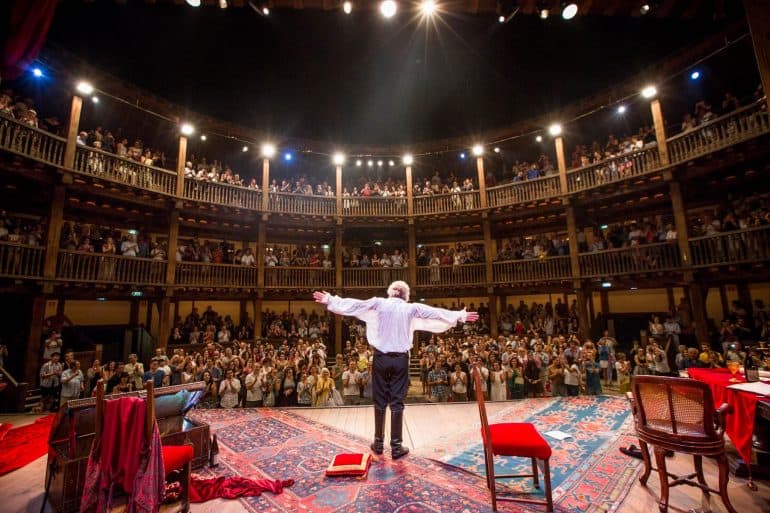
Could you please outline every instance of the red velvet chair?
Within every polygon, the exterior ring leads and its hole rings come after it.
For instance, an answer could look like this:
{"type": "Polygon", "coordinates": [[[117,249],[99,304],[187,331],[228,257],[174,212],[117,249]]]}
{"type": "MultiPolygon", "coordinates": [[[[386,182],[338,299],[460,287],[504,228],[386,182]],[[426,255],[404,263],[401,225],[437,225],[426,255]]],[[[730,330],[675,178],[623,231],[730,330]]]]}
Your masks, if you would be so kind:
{"type": "MultiPolygon", "coordinates": [[[[180,500],[182,504],[179,511],[185,513],[189,511],[189,500],[191,465],[195,450],[191,444],[175,446],[161,446],[164,471],[167,482],[172,474],[176,477],[171,481],[179,481],[181,487],[180,500]]],[[[153,381],[147,381],[145,385],[145,402],[146,406],[145,423],[145,440],[150,441],[156,421],[153,381]]],[[[104,380],[100,380],[97,384],[96,393],[95,438],[94,443],[101,437],[104,414],[104,400],[110,400],[111,396],[105,397],[104,380]]],[[[117,395],[136,395],[136,392],[117,395]]]]}
{"type": "Polygon", "coordinates": [[[551,447],[531,423],[501,423],[489,425],[488,421],[479,373],[472,372],[481,422],[481,431],[484,448],[487,484],[491,492],[492,506],[493,510],[497,512],[497,501],[509,501],[545,505],[547,513],[553,513],[553,507],[549,461],[551,454],[551,447]],[[507,495],[497,495],[495,479],[525,478],[532,477],[536,488],[540,487],[539,483],[538,468],[542,464],[543,479],[545,486],[545,500],[520,497],[514,497],[507,495]],[[531,458],[532,464],[532,474],[502,475],[495,475],[494,460],[495,455],[502,456],[531,458]]]}

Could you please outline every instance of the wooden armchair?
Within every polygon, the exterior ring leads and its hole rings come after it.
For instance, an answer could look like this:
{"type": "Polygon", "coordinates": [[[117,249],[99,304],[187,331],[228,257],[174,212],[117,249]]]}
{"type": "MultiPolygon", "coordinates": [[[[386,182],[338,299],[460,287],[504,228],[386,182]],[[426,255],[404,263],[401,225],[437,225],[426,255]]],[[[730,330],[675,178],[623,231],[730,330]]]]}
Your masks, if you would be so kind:
{"type": "MultiPolygon", "coordinates": [[[[181,488],[180,496],[181,504],[181,511],[185,512],[189,511],[189,498],[191,467],[193,456],[193,445],[178,445],[161,446],[164,474],[167,480],[172,474],[176,477],[171,481],[179,481],[181,488]]],[[[146,408],[145,412],[144,433],[145,447],[149,446],[149,441],[153,438],[156,427],[155,398],[152,380],[145,383],[145,393],[143,397],[146,408]]],[[[104,380],[99,380],[96,390],[95,436],[94,441],[95,445],[100,442],[103,434],[103,427],[105,423],[105,402],[110,400],[110,396],[105,396],[105,385],[104,380]]],[[[160,497],[163,497],[163,490],[160,490],[160,497]]]]}
{"type": "Polygon", "coordinates": [[[656,470],[659,474],[661,490],[659,505],[660,513],[667,513],[670,488],[683,484],[700,488],[708,500],[710,491],[719,494],[729,513],[737,513],[729,500],[727,489],[729,471],[724,442],[724,417],[732,411],[726,403],[714,411],[711,390],[707,384],[691,379],[660,376],[648,376],[641,375],[633,377],[632,392],[626,393],[631,404],[645,468],[640,478],[641,485],[645,486],[652,470],[656,470]],[[695,473],[684,476],[678,476],[667,472],[665,455],[667,451],[682,452],[693,456],[695,473]],[[702,460],[703,456],[715,458],[719,467],[719,490],[708,488],[703,472],[702,460]],[[653,446],[657,468],[651,466],[648,444],[653,446]]]}

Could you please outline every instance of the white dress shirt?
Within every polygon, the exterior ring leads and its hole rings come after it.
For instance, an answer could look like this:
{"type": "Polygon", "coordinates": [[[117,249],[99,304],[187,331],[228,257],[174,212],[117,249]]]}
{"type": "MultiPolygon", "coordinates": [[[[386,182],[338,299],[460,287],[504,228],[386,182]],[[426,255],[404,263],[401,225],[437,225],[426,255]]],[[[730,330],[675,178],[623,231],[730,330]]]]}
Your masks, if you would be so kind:
{"type": "Polygon", "coordinates": [[[408,303],[397,297],[384,298],[376,297],[366,300],[351,299],[330,295],[327,307],[329,311],[337,314],[356,317],[366,323],[366,333],[369,344],[381,352],[406,352],[411,349],[413,341],[413,331],[418,330],[441,333],[456,325],[458,321],[466,322],[466,310],[454,311],[432,307],[419,303],[408,303]]]}

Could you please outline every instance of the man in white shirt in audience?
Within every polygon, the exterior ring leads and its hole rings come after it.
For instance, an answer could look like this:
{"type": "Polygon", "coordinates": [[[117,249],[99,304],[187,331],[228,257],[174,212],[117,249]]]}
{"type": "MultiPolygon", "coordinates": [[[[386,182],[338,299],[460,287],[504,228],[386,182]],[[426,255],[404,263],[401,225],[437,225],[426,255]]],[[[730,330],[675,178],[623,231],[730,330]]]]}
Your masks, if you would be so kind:
{"type": "Polygon", "coordinates": [[[359,396],[360,392],[359,385],[359,373],[357,369],[356,362],[352,361],[349,364],[348,369],[344,371],[342,375],[343,387],[343,400],[345,405],[357,405],[359,402],[359,396]]]}

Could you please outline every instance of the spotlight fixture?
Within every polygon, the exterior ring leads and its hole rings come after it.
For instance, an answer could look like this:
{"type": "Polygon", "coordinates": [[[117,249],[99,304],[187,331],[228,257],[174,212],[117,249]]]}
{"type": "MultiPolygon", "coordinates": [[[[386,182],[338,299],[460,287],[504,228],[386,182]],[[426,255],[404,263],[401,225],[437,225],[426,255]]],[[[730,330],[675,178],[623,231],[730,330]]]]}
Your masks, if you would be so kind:
{"type": "Polygon", "coordinates": [[[617,113],[619,114],[623,114],[625,113],[627,109],[625,105],[619,105],[617,108],[617,113]]]}
{"type": "Polygon", "coordinates": [[[505,23],[505,16],[501,15],[498,18],[498,22],[502,24],[505,23]]]}
{"type": "Polygon", "coordinates": [[[502,150],[498,147],[495,147],[494,150],[494,152],[499,154],[501,151],[502,150]]]}
{"type": "Polygon", "coordinates": [[[43,77],[43,73],[41,69],[39,67],[35,67],[34,69],[33,67],[32,73],[36,78],[40,78],[43,77]]]}
{"type": "Polygon", "coordinates": [[[245,145],[242,148],[242,152],[247,152],[249,151],[249,147],[245,145]]]}
{"type": "Polygon", "coordinates": [[[200,137],[201,142],[202,141],[206,141],[207,140],[207,136],[204,134],[203,133],[200,137]]]}
{"type": "Polygon", "coordinates": [[[544,20],[548,19],[550,13],[549,10],[550,9],[544,8],[540,10],[540,18],[544,20]]]}
{"type": "Polygon", "coordinates": [[[551,125],[550,125],[548,131],[549,129],[549,134],[554,137],[561,135],[562,131],[562,127],[560,123],[555,123],[551,125]]]}
{"type": "Polygon", "coordinates": [[[219,0],[219,7],[222,9],[227,9],[228,5],[228,4],[227,0],[219,0]]]}
{"type": "Polygon", "coordinates": [[[484,148],[481,144],[477,144],[472,147],[472,154],[477,157],[482,156],[484,152],[484,148]]]}
{"type": "Polygon", "coordinates": [[[432,16],[436,12],[437,6],[435,0],[423,0],[420,5],[420,10],[423,16],[432,16]]]}
{"type": "Polygon", "coordinates": [[[91,98],[93,103],[96,104],[98,104],[100,100],[98,96],[92,96],[91,98]]]}
{"type": "Polygon", "coordinates": [[[569,20],[573,19],[576,15],[578,11],[578,5],[574,2],[570,2],[563,4],[562,15],[563,20],[569,20]]]}
{"type": "Polygon", "coordinates": [[[276,151],[276,148],[274,144],[270,143],[263,143],[261,147],[261,156],[265,158],[271,158],[275,155],[276,151]]]}
{"type": "Polygon", "coordinates": [[[383,165],[383,161],[382,160],[378,160],[377,162],[377,166],[380,167],[384,166],[383,165]]]}
{"type": "Polygon", "coordinates": [[[82,81],[78,83],[76,87],[77,91],[85,95],[89,95],[93,93],[94,89],[93,85],[88,82],[84,81],[82,81]]]}
{"type": "Polygon", "coordinates": [[[695,70],[690,75],[691,80],[696,81],[699,79],[701,75],[699,71],[695,70]]]}
{"type": "Polygon", "coordinates": [[[657,90],[655,86],[653,85],[649,85],[642,89],[641,94],[644,98],[649,99],[654,98],[657,94],[657,90]]]}
{"type": "Polygon", "coordinates": [[[367,166],[369,167],[373,167],[374,166],[374,162],[372,160],[368,160],[367,162],[367,166]]]}
{"type": "Polygon", "coordinates": [[[293,160],[293,154],[290,152],[286,152],[283,157],[286,162],[289,162],[293,160]]]}
{"type": "Polygon", "coordinates": [[[460,159],[464,159],[463,160],[467,157],[466,156],[465,152],[461,152],[459,155],[460,159]]]}
{"type": "Polygon", "coordinates": [[[261,11],[264,16],[268,16],[270,13],[270,11],[268,7],[266,6],[264,6],[261,11]]]}
{"type": "Polygon", "coordinates": [[[383,17],[388,18],[392,18],[396,13],[398,8],[397,3],[393,0],[385,0],[381,2],[379,9],[383,17]]]}
{"type": "Polygon", "coordinates": [[[410,166],[413,164],[414,160],[413,156],[410,154],[405,154],[402,159],[402,160],[405,165],[410,166]]]}
{"type": "Polygon", "coordinates": [[[391,167],[395,166],[395,162],[393,160],[389,160],[388,163],[389,166],[391,167]]]}
{"type": "Polygon", "coordinates": [[[645,15],[649,13],[651,8],[649,4],[643,4],[640,8],[640,13],[641,15],[645,15]]]}
{"type": "Polygon", "coordinates": [[[186,3],[192,7],[199,7],[201,4],[201,0],[186,0],[186,3]]]}
{"type": "Polygon", "coordinates": [[[346,14],[351,14],[353,6],[352,2],[348,1],[345,1],[343,4],[343,12],[346,14]]]}
{"type": "Polygon", "coordinates": [[[344,164],[345,160],[345,156],[342,152],[337,152],[333,154],[333,159],[332,159],[335,166],[341,166],[344,164]]]}
{"type": "Polygon", "coordinates": [[[536,136],[536,142],[540,143],[541,141],[542,143],[543,137],[541,135],[537,135],[539,136],[536,136]]]}
{"type": "Polygon", "coordinates": [[[181,133],[186,136],[189,136],[193,134],[195,130],[194,129],[193,125],[189,123],[183,123],[180,128],[181,133]]]}
{"type": "Polygon", "coordinates": [[[356,159],[356,165],[357,167],[361,167],[363,164],[362,160],[358,159],[357,161],[356,159]]]}

